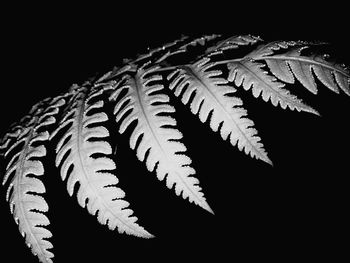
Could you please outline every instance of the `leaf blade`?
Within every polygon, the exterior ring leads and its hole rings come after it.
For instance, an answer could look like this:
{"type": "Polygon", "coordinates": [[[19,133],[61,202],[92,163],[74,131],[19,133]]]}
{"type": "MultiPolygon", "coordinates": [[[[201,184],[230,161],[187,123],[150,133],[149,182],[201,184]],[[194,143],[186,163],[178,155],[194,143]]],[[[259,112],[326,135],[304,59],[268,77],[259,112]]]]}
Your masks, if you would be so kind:
{"type": "MultiPolygon", "coordinates": [[[[129,101],[125,107],[131,110],[121,123],[119,132],[123,133],[130,124],[132,120],[137,120],[137,124],[130,137],[130,147],[136,151],[137,158],[141,161],[146,161],[147,170],[152,171],[157,167],[156,171],[157,177],[160,181],[166,180],[166,185],[170,190],[175,184],[175,193],[178,195],[182,194],[183,198],[195,203],[204,209],[212,213],[212,209],[209,206],[197,182],[193,176],[195,171],[191,166],[191,159],[184,154],[186,148],[180,141],[182,135],[176,128],[176,121],[172,116],[158,114],[173,113],[176,109],[168,105],[169,100],[166,94],[160,93],[163,87],[157,84],[150,84],[152,81],[159,80],[159,75],[154,75],[150,77],[145,76],[150,73],[153,69],[146,70],[140,69],[134,77],[129,77],[123,88],[128,88],[128,93],[119,101],[129,101]],[[136,149],[136,142],[142,134],[142,139],[136,149]],[[171,126],[171,128],[165,128],[162,126],[171,126]],[[148,151],[148,157],[145,156],[148,151]]],[[[120,102],[115,105],[116,122],[120,120],[119,116],[124,113],[120,106],[120,102]]],[[[116,96],[112,93],[111,98],[116,96]]]]}
{"type": "Polygon", "coordinates": [[[285,86],[285,85],[272,76],[262,69],[263,65],[262,64],[250,59],[244,59],[242,60],[228,63],[229,75],[227,80],[232,81],[238,86],[243,86],[244,89],[247,90],[251,89],[253,94],[256,98],[262,95],[262,97],[266,102],[270,100],[274,106],[280,105],[285,110],[288,106],[291,110],[295,110],[309,112],[318,115],[317,111],[311,107],[305,104],[299,99],[295,96],[291,95],[288,90],[282,88],[285,86]]]}
{"type": "Polygon", "coordinates": [[[271,164],[272,163],[260,142],[260,138],[257,136],[257,132],[253,127],[253,122],[246,117],[247,113],[242,107],[242,101],[237,98],[232,98],[225,95],[235,92],[235,89],[226,85],[227,81],[219,77],[215,77],[221,72],[213,71],[206,71],[211,65],[205,65],[209,60],[205,59],[193,65],[194,66],[181,67],[177,70],[177,74],[172,73],[170,78],[172,78],[170,88],[177,97],[183,93],[181,100],[184,104],[188,103],[193,92],[195,92],[194,98],[190,104],[190,108],[193,114],[199,113],[199,117],[202,122],[205,122],[209,116],[209,113],[212,112],[212,117],[210,120],[210,126],[213,131],[217,131],[222,122],[220,134],[225,141],[229,136],[230,142],[234,147],[237,143],[240,150],[245,150],[245,153],[271,164]]]}

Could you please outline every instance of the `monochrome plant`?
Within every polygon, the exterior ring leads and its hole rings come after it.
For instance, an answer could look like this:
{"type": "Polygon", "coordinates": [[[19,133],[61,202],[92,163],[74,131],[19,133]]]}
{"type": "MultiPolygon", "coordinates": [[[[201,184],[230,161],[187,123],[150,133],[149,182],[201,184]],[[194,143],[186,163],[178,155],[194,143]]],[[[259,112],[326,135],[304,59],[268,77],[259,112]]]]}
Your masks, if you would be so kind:
{"type": "Polygon", "coordinates": [[[179,196],[213,213],[204,195],[191,160],[183,141],[183,135],[177,126],[176,109],[170,102],[169,90],[203,123],[208,122],[211,129],[247,155],[272,165],[272,163],[245,106],[242,99],[236,94],[238,90],[251,92],[253,96],[280,108],[306,112],[318,115],[317,111],[287,89],[298,81],[309,92],[317,95],[320,84],[336,93],[344,93],[350,97],[350,72],[346,66],[338,63],[327,55],[318,52],[318,47],[328,46],[322,42],[298,41],[281,41],[265,42],[260,37],[249,35],[227,37],[220,35],[207,35],[202,37],[183,37],[130,59],[103,75],[79,85],[74,84],[69,90],[54,97],[45,99],[34,105],[27,115],[11,126],[0,142],[0,154],[6,164],[2,184],[7,190],[6,199],[26,243],[41,262],[53,262],[52,245],[50,241],[52,234],[47,228],[50,223],[47,213],[49,205],[45,200],[46,188],[41,178],[46,177],[47,165],[44,161],[48,151],[55,151],[55,163],[62,180],[66,182],[69,195],[75,195],[80,206],[85,207],[91,215],[96,215],[99,222],[112,230],[143,238],[153,238],[152,234],[139,224],[125,192],[119,187],[118,172],[115,161],[121,153],[111,137],[111,129],[117,129],[121,135],[128,129],[132,129],[128,143],[140,161],[144,162],[148,171],[155,171],[158,179],[163,182],[179,196]],[[240,49],[249,50],[244,56],[237,56],[240,49]],[[80,187],[75,191],[77,183],[80,187]]]}

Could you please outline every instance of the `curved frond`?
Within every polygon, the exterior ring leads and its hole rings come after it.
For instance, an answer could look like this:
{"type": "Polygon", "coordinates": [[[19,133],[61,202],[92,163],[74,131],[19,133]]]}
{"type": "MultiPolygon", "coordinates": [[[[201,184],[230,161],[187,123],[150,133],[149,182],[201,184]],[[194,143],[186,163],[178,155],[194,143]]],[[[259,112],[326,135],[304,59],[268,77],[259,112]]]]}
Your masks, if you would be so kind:
{"type": "Polygon", "coordinates": [[[182,135],[176,128],[176,123],[175,119],[166,114],[175,112],[174,108],[168,104],[169,99],[168,96],[161,92],[163,86],[159,84],[152,84],[150,83],[161,79],[157,74],[150,77],[145,76],[151,73],[152,69],[146,71],[140,69],[134,77],[126,76],[126,83],[118,87],[116,91],[111,95],[110,100],[115,100],[119,95],[123,89],[127,89],[127,93],[117,102],[114,111],[117,122],[121,121],[119,133],[123,133],[133,121],[137,121],[137,125],[130,138],[130,147],[136,150],[138,159],[143,162],[146,158],[146,164],[149,171],[156,169],[157,176],[160,181],[166,179],[166,184],[168,188],[172,188],[175,184],[175,191],[178,196],[182,193],[183,198],[187,198],[192,202],[211,212],[213,212],[206,201],[199,185],[199,181],[194,177],[195,171],[190,165],[192,160],[184,154],[186,148],[180,141],[182,135]],[[142,135],[141,141],[136,149],[137,142],[142,135]]]}
{"type": "Polygon", "coordinates": [[[265,61],[274,75],[283,81],[294,83],[294,75],[304,87],[314,94],[317,94],[317,85],[315,81],[314,74],[327,88],[339,94],[339,88],[345,93],[350,96],[350,91],[349,87],[350,79],[350,72],[346,67],[324,59],[328,56],[320,55],[305,56],[301,54],[302,47],[297,49],[293,49],[283,54],[265,56],[261,58],[265,61]]]}
{"type": "Polygon", "coordinates": [[[94,215],[98,212],[97,220],[102,224],[106,224],[113,231],[116,227],[119,232],[147,238],[153,236],[136,223],[137,217],[131,216],[134,212],[129,208],[129,203],[124,200],[125,194],[121,189],[117,187],[118,181],[115,175],[108,171],[115,169],[115,162],[107,156],[113,152],[108,142],[102,140],[109,136],[108,130],[102,125],[99,126],[89,127],[90,124],[99,124],[106,121],[108,118],[106,114],[102,112],[98,112],[88,115],[91,110],[100,108],[104,105],[101,100],[89,105],[89,100],[97,94],[92,91],[88,96],[87,91],[84,87],[72,103],[70,109],[67,113],[58,129],[68,128],[59,141],[56,150],[56,165],[61,167],[61,174],[62,180],[67,179],[67,188],[70,195],[73,195],[74,186],[77,183],[81,184],[77,193],[77,198],[79,203],[82,207],[86,207],[90,214],[94,215]],[[97,153],[104,157],[91,157],[97,153]],[[97,138],[100,140],[90,141],[97,138]],[[72,171],[68,171],[72,166],[72,171]]]}
{"type": "Polygon", "coordinates": [[[339,88],[344,91],[347,95],[350,95],[349,83],[350,81],[350,74],[349,69],[332,61],[327,60],[328,55],[324,54],[319,54],[303,55],[302,52],[311,46],[324,45],[327,43],[321,42],[293,41],[274,41],[260,46],[245,57],[257,61],[264,61],[267,65],[274,76],[281,81],[292,84],[295,82],[295,78],[308,90],[314,94],[317,94],[317,85],[314,76],[316,76],[326,87],[339,94],[339,88]],[[286,52],[280,52],[284,50],[286,52]],[[279,51],[277,55],[276,51],[279,51]]]}
{"type": "Polygon", "coordinates": [[[240,150],[244,150],[245,153],[262,160],[271,163],[257,135],[257,131],[253,128],[254,123],[246,117],[247,113],[245,109],[241,107],[243,103],[239,98],[230,96],[235,92],[234,88],[227,85],[228,82],[220,76],[221,72],[217,70],[210,70],[212,63],[208,63],[210,59],[204,59],[191,66],[180,67],[167,77],[171,80],[169,87],[176,96],[183,94],[181,99],[184,104],[189,104],[193,114],[197,114],[202,122],[206,122],[211,112],[210,126],[213,131],[218,131],[221,124],[220,134],[225,141],[228,137],[232,145],[237,145],[240,150]],[[190,101],[191,96],[193,96],[193,100],[190,101]]]}
{"type": "Polygon", "coordinates": [[[52,262],[53,255],[49,250],[53,246],[47,239],[53,235],[44,227],[49,225],[49,221],[44,212],[48,212],[48,206],[41,194],[45,193],[45,188],[39,177],[44,175],[44,168],[41,161],[29,159],[32,157],[43,157],[46,153],[46,148],[42,145],[33,148],[32,143],[43,140],[47,140],[49,136],[47,132],[35,136],[32,132],[28,132],[24,139],[26,144],[19,156],[17,161],[12,163],[8,168],[5,177],[4,184],[13,172],[13,178],[10,182],[7,192],[7,200],[10,204],[11,212],[13,215],[21,233],[25,238],[26,243],[31,247],[33,254],[38,256],[40,262],[52,262]]]}
{"type": "Polygon", "coordinates": [[[44,167],[40,159],[46,155],[46,149],[44,144],[49,138],[49,131],[38,132],[39,128],[45,127],[55,123],[55,116],[58,112],[58,108],[64,104],[64,101],[60,96],[48,102],[47,107],[43,110],[32,110],[31,121],[26,122],[26,126],[16,130],[18,135],[15,142],[9,148],[5,154],[5,158],[11,156],[8,162],[3,180],[3,185],[8,184],[6,198],[10,205],[11,212],[13,215],[21,233],[25,238],[26,243],[31,248],[34,255],[37,255],[40,261],[48,263],[52,262],[53,253],[48,250],[54,246],[47,240],[53,235],[44,227],[49,225],[49,220],[44,213],[48,211],[48,206],[42,195],[46,192],[44,185],[40,179],[44,174],[44,167]]]}
{"type": "Polygon", "coordinates": [[[316,110],[291,93],[289,87],[297,82],[311,93],[317,94],[320,83],[335,93],[344,93],[350,96],[350,69],[324,53],[317,54],[326,47],[324,42],[298,41],[280,41],[264,42],[260,37],[251,35],[237,35],[227,38],[222,34],[189,37],[185,36],[156,48],[148,48],[146,52],[131,59],[124,59],[122,63],[99,78],[95,76],[79,85],[73,84],[66,93],[42,100],[35,104],[23,118],[11,125],[0,141],[0,156],[5,164],[5,172],[1,180],[6,190],[6,199],[9,203],[11,212],[26,243],[42,263],[53,263],[53,257],[47,213],[49,207],[44,198],[46,174],[50,169],[51,146],[56,146],[54,160],[70,195],[76,194],[79,205],[86,208],[90,214],[96,216],[99,223],[119,232],[145,238],[154,237],[138,223],[125,197],[125,192],[119,188],[119,181],[115,174],[117,165],[112,158],[116,151],[112,152],[111,144],[115,142],[109,135],[114,122],[109,116],[115,118],[121,134],[130,129],[129,145],[135,152],[138,159],[170,189],[174,189],[176,195],[182,197],[212,213],[200,186],[186,148],[182,141],[183,135],[178,129],[175,110],[167,94],[171,90],[203,123],[207,121],[212,131],[220,133],[222,138],[249,156],[272,164],[266,152],[253,122],[249,117],[237,90],[251,91],[253,95],[282,108],[319,114],[316,110]]]}
{"type": "Polygon", "coordinates": [[[280,82],[274,77],[268,74],[268,72],[263,69],[264,65],[255,61],[251,59],[243,59],[227,63],[227,65],[229,72],[228,80],[234,82],[238,86],[242,85],[245,90],[251,89],[253,94],[256,98],[261,95],[264,101],[269,101],[275,106],[280,105],[284,110],[288,107],[292,110],[304,111],[316,114],[318,114],[316,110],[309,106],[305,104],[299,99],[293,95],[287,90],[283,88],[285,85],[284,83],[280,82]]]}

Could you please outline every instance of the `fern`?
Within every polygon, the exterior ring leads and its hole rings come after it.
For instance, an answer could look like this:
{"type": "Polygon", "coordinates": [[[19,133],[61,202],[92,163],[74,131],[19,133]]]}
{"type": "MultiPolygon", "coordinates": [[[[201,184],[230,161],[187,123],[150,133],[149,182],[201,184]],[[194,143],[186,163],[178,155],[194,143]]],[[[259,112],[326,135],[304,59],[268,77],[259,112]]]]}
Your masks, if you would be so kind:
{"type": "MultiPolygon", "coordinates": [[[[24,127],[20,130],[16,128],[14,133],[8,133],[12,135],[17,134],[17,139],[5,153],[5,157],[12,154],[7,166],[3,181],[3,185],[9,182],[6,196],[6,200],[10,203],[10,208],[21,233],[25,237],[27,245],[32,248],[33,254],[38,255],[40,262],[52,262],[53,255],[49,250],[53,246],[47,239],[51,237],[51,233],[44,227],[49,225],[49,221],[45,214],[48,210],[48,206],[42,195],[46,191],[43,183],[40,179],[44,174],[44,167],[40,159],[46,155],[46,148],[44,144],[49,138],[49,133],[45,131],[40,132],[39,129],[55,123],[55,118],[53,117],[57,112],[57,107],[62,106],[63,100],[59,97],[51,101],[40,117],[39,115],[43,109],[40,104],[33,108],[30,113],[30,118],[25,118],[21,121],[24,122],[24,127]],[[20,147],[21,151],[13,153],[16,147],[20,147]],[[24,119],[31,120],[25,123],[24,119]],[[39,143],[39,146],[34,146],[35,143],[39,143]],[[39,158],[39,160],[33,160],[33,158],[39,158]]],[[[8,137],[5,144],[9,144],[8,137]]]]}
{"type": "Polygon", "coordinates": [[[285,109],[308,112],[318,115],[317,111],[290,92],[289,87],[298,81],[309,93],[318,94],[319,82],[334,92],[349,95],[350,74],[348,68],[335,62],[325,54],[317,52],[318,48],[327,44],[320,42],[292,41],[265,42],[259,37],[250,35],[225,37],[218,34],[194,38],[184,36],[161,47],[153,48],[133,58],[125,59],[123,64],[104,74],[81,85],[73,85],[68,92],[40,101],[18,122],[13,124],[0,141],[0,154],[6,163],[3,184],[7,189],[6,199],[10,205],[10,209],[26,242],[41,262],[53,262],[52,245],[50,241],[51,233],[47,228],[50,222],[47,216],[48,205],[45,199],[45,185],[48,152],[55,154],[55,163],[60,172],[61,179],[67,184],[67,190],[70,196],[76,195],[79,205],[86,208],[91,215],[97,216],[98,221],[112,230],[144,238],[154,237],[139,224],[126,200],[126,194],[119,186],[117,163],[120,151],[112,151],[112,146],[125,136],[127,130],[132,131],[128,142],[138,159],[170,189],[174,189],[175,194],[213,213],[195,176],[196,172],[183,141],[183,136],[177,124],[175,107],[171,105],[172,93],[203,123],[207,122],[212,131],[220,133],[222,138],[249,156],[272,164],[240,95],[243,91],[251,91],[254,97],[285,109]],[[111,129],[118,130],[120,137],[112,137],[111,129]],[[248,50],[244,56],[238,57],[236,51],[248,50]]]}
{"type": "Polygon", "coordinates": [[[175,183],[175,191],[178,196],[182,193],[183,198],[189,198],[189,202],[194,202],[212,213],[212,211],[206,202],[197,179],[191,176],[195,173],[194,169],[190,167],[191,161],[184,153],[186,149],[183,144],[178,141],[182,138],[182,134],[175,128],[176,122],[172,117],[163,115],[169,113],[174,113],[175,108],[167,104],[170,99],[163,93],[158,93],[163,89],[163,85],[151,85],[150,83],[162,79],[158,74],[147,78],[146,75],[151,73],[158,68],[153,68],[146,70],[139,68],[134,77],[126,76],[125,84],[116,87],[116,91],[113,92],[110,99],[118,98],[120,94],[124,89],[128,89],[127,93],[119,99],[115,107],[114,112],[117,121],[123,119],[120,126],[120,131],[122,134],[135,119],[138,122],[130,138],[130,147],[136,150],[138,159],[143,162],[146,159],[146,164],[149,171],[153,171],[156,166],[158,180],[163,180],[166,176],[166,184],[168,188],[172,188],[175,183]],[[137,140],[142,136],[142,138],[136,149],[137,140]]]}
{"type": "Polygon", "coordinates": [[[234,93],[235,89],[227,85],[227,80],[217,77],[222,72],[215,70],[209,70],[212,66],[207,58],[195,63],[191,66],[180,67],[169,76],[171,83],[169,88],[173,90],[176,96],[182,94],[182,102],[185,104],[189,103],[190,98],[193,93],[195,94],[190,106],[193,114],[199,113],[200,121],[205,122],[208,118],[211,111],[210,127],[217,132],[221,123],[220,133],[224,141],[229,135],[232,146],[238,144],[238,147],[241,151],[244,147],[246,153],[270,163],[270,161],[261,143],[259,142],[260,138],[256,135],[257,131],[253,128],[254,122],[244,117],[248,114],[242,106],[242,100],[235,97],[228,97],[227,95],[234,93]],[[188,86],[184,92],[185,86],[188,86]]]}
{"type": "Polygon", "coordinates": [[[89,92],[86,88],[81,88],[75,95],[58,129],[54,134],[68,126],[70,126],[59,141],[56,150],[56,166],[61,166],[61,176],[63,181],[68,177],[67,184],[67,188],[70,195],[73,195],[74,186],[78,181],[80,185],[77,195],[78,203],[83,207],[87,206],[88,212],[94,216],[98,210],[98,221],[102,224],[107,224],[111,231],[117,227],[119,232],[142,237],[150,237],[152,236],[135,222],[137,218],[131,216],[133,211],[127,208],[130,204],[123,200],[125,194],[121,189],[116,187],[118,180],[114,175],[105,171],[115,169],[115,164],[111,158],[103,157],[93,158],[92,155],[97,153],[109,156],[112,152],[111,146],[106,141],[89,141],[93,138],[105,138],[109,136],[108,130],[102,126],[90,127],[88,125],[104,122],[108,119],[106,113],[100,112],[88,115],[91,110],[103,107],[103,101],[98,101],[91,105],[87,105],[89,101],[101,92],[93,90],[89,92]],[[70,167],[74,168],[69,172],[70,167]],[[65,154],[69,155],[65,158],[65,154]]]}

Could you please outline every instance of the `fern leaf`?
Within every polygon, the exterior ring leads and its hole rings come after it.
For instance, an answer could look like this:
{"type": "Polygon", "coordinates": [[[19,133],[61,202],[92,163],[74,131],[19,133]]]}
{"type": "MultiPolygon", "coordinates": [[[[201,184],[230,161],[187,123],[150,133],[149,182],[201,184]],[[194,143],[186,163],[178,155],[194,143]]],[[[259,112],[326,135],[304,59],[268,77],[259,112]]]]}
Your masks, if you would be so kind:
{"type": "Polygon", "coordinates": [[[30,160],[31,157],[43,157],[46,153],[45,147],[42,145],[35,147],[32,144],[37,141],[46,140],[50,137],[47,132],[35,136],[32,132],[28,132],[24,139],[26,144],[20,155],[18,156],[18,160],[8,167],[4,182],[5,184],[11,173],[15,173],[10,183],[7,192],[7,200],[10,204],[11,212],[13,214],[20,231],[25,238],[27,244],[31,247],[33,255],[37,255],[41,262],[52,262],[53,255],[49,250],[53,246],[47,239],[52,236],[50,232],[43,227],[49,225],[49,221],[44,212],[48,212],[48,206],[41,194],[45,193],[45,188],[39,177],[44,175],[44,169],[41,161],[35,160],[30,160]]]}
{"type": "Polygon", "coordinates": [[[332,62],[325,60],[324,56],[319,55],[307,56],[301,55],[301,48],[288,51],[287,53],[263,57],[272,72],[277,78],[290,83],[294,83],[294,78],[292,77],[292,73],[300,82],[304,87],[314,94],[317,94],[317,86],[312,72],[314,72],[316,77],[328,88],[334,92],[339,93],[339,88],[345,92],[346,94],[350,96],[349,81],[350,83],[350,75],[349,70],[342,66],[332,62]]]}
{"type": "Polygon", "coordinates": [[[13,215],[21,233],[25,237],[27,245],[32,249],[33,254],[37,255],[40,261],[48,263],[52,261],[54,254],[48,250],[54,246],[47,240],[53,235],[44,227],[49,225],[50,222],[44,213],[48,211],[48,206],[42,195],[46,190],[40,178],[44,175],[44,167],[41,160],[46,154],[46,148],[44,145],[50,136],[48,131],[38,132],[40,128],[47,129],[48,126],[56,122],[55,116],[64,102],[63,96],[58,96],[53,99],[48,98],[40,102],[33,107],[28,115],[25,116],[9,136],[13,136],[16,140],[9,147],[4,156],[10,159],[7,164],[6,171],[3,180],[3,185],[8,184],[6,199],[10,204],[10,210],[13,215]]]}
{"type": "Polygon", "coordinates": [[[31,160],[32,157],[43,157],[46,153],[46,148],[42,145],[34,147],[32,144],[39,141],[45,141],[50,137],[46,131],[40,134],[36,134],[33,129],[27,128],[22,133],[16,145],[24,141],[24,145],[21,151],[13,156],[6,169],[6,172],[3,180],[3,184],[10,182],[7,190],[6,199],[10,204],[10,208],[21,233],[25,238],[27,245],[32,248],[32,253],[38,256],[41,262],[51,262],[53,255],[48,249],[52,248],[52,244],[45,239],[51,238],[51,233],[43,227],[49,225],[49,221],[44,212],[48,212],[48,206],[41,194],[45,193],[45,188],[39,177],[44,175],[44,169],[40,160],[31,160]]]}
{"type": "Polygon", "coordinates": [[[175,184],[175,191],[178,196],[182,193],[184,199],[189,198],[189,202],[193,202],[208,211],[212,212],[204,197],[198,184],[198,180],[192,176],[196,171],[190,166],[191,162],[190,158],[185,155],[186,147],[179,141],[183,136],[175,127],[177,122],[173,118],[164,114],[172,113],[176,110],[172,106],[168,105],[169,97],[159,91],[163,90],[163,85],[152,85],[148,83],[160,80],[160,76],[155,75],[147,78],[146,75],[151,73],[152,69],[146,71],[139,69],[135,77],[128,76],[125,83],[117,88],[115,92],[111,95],[110,100],[114,100],[119,97],[122,90],[127,89],[127,93],[117,102],[114,111],[117,123],[122,119],[119,132],[123,133],[133,121],[137,120],[137,125],[130,138],[130,147],[136,150],[138,159],[143,162],[146,158],[146,164],[149,171],[153,171],[156,167],[157,176],[160,181],[166,179],[166,184],[168,188],[172,188],[175,184]],[[141,141],[136,149],[137,142],[141,135],[142,137],[141,141]]]}
{"type": "Polygon", "coordinates": [[[271,71],[278,79],[291,84],[295,82],[294,76],[308,90],[314,94],[318,93],[317,86],[313,73],[326,87],[339,94],[339,88],[343,90],[347,95],[350,95],[349,83],[350,81],[350,74],[347,68],[334,62],[326,60],[327,55],[314,54],[306,56],[301,54],[303,50],[305,50],[311,46],[322,45],[327,43],[322,42],[290,41],[275,41],[262,45],[247,55],[246,57],[257,61],[261,60],[265,61],[271,71]],[[282,49],[286,49],[285,53],[274,54],[277,51],[281,51],[282,49]]]}
{"type": "Polygon", "coordinates": [[[257,131],[253,128],[254,123],[246,117],[247,113],[245,109],[241,107],[243,102],[238,98],[226,96],[235,92],[234,88],[227,85],[227,81],[222,78],[217,76],[221,75],[221,71],[208,70],[214,64],[208,63],[209,59],[204,59],[192,65],[180,67],[168,76],[171,81],[169,88],[174,91],[176,96],[182,94],[182,101],[185,105],[189,103],[193,114],[197,114],[202,122],[206,121],[212,111],[212,116],[210,120],[210,126],[213,131],[218,131],[220,125],[222,124],[220,132],[222,138],[225,140],[229,137],[231,144],[235,146],[237,144],[239,149],[245,151],[245,153],[262,160],[271,163],[257,135],[257,131]],[[194,94],[193,100],[190,103],[190,97],[194,94]]]}
{"type": "Polygon", "coordinates": [[[116,227],[119,232],[147,238],[153,237],[149,233],[136,223],[137,218],[132,216],[133,212],[129,207],[129,203],[124,200],[125,194],[120,188],[116,187],[118,180],[113,174],[106,171],[115,169],[115,162],[106,156],[112,153],[111,147],[108,142],[101,140],[89,141],[96,138],[102,139],[109,136],[108,130],[102,126],[89,127],[90,124],[100,124],[108,119],[107,115],[103,112],[99,112],[89,115],[88,114],[93,109],[97,109],[103,107],[103,101],[99,101],[89,105],[89,100],[96,95],[93,90],[90,95],[86,95],[86,90],[84,87],[77,95],[65,117],[58,130],[68,127],[68,129],[61,138],[56,149],[56,166],[61,165],[61,176],[63,181],[67,178],[67,188],[70,195],[73,195],[74,187],[76,183],[81,183],[77,195],[78,202],[82,207],[86,207],[90,214],[94,215],[98,212],[97,220],[102,224],[106,224],[113,231],[116,227]],[[95,158],[91,156],[97,153],[105,156],[95,158]],[[70,167],[73,168],[69,174],[70,167]]]}
{"type": "Polygon", "coordinates": [[[226,37],[219,35],[207,35],[202,37],[182,37],[157,48],[147,49],[147,52],[130,59],[123,60],[123,64],[116,67],[99,78],[94,77],[80,85],[73,84],[68,91],[53,98],[47,98],[35,104],[25,116],[12,125],[0,141],[0,156],[5,160],[5,172],[1,181],[6,189],[6,199],[9,203],[11,212],[27,244],[42,263],[52,263],[54,255],[51,251],[48,211],[49,207],[44,198],[45,188],[47,152],[55,141],[56,145],[55,165],[60,168],[60,175],[70,195],[76,194],[79,205],[86,208],[90,214],[97,216],[98,222],[118,232],[146,238],[154,237],[138,224],[115,175],[116,165],[113,161],[109,135],[111,108],[121,134],[133,127],[129,141],[130,147],[135,150],[138,159],[145,162],[147,169],[155,172],[156,176],[178,195],[211,212],[193,168],[174,116],[175,110],[164,90],[166,84],[202,122],[208,122],[211,129],[247,155],[271,164],[254,124],[249,118],[241,100],[236,92],[238,88],[251,91],[253,95],[282,108],[319,114],[287,90],[287,84],[293,84],[297,81],[314,95],[318,93],[318,81],[334,92],[350,95],[350,73],[348,68],[325,56],[311,53],[323,42],[283,41],[263,42],[260,37],[249,35],[226,37]],[[250,51],[241,57],[241,52],[250,51]]]}
{"type": "Polygon", "coordinates": [[[264,101],[268,101],[271,100],[271,103],[275,106],[279,105],[284,109],[288,107],[292,110],[304,111],[316,114],[318,114],[316,110],[309,106],[305,104],[299,99],[295,96],[291,95],[288,90],[282,88],[286,85],[280,82],[274,77],[270,75],[265,71],[263,69],[264,64],[255,61],[251,59],[244,59],[240,60],[234,61],[227,63],[229,71],[228,81],[233,81],[238,86],[242,85],[245,90],[251,89],[253,94],[256,99],[261,94],[264,101]]]}

